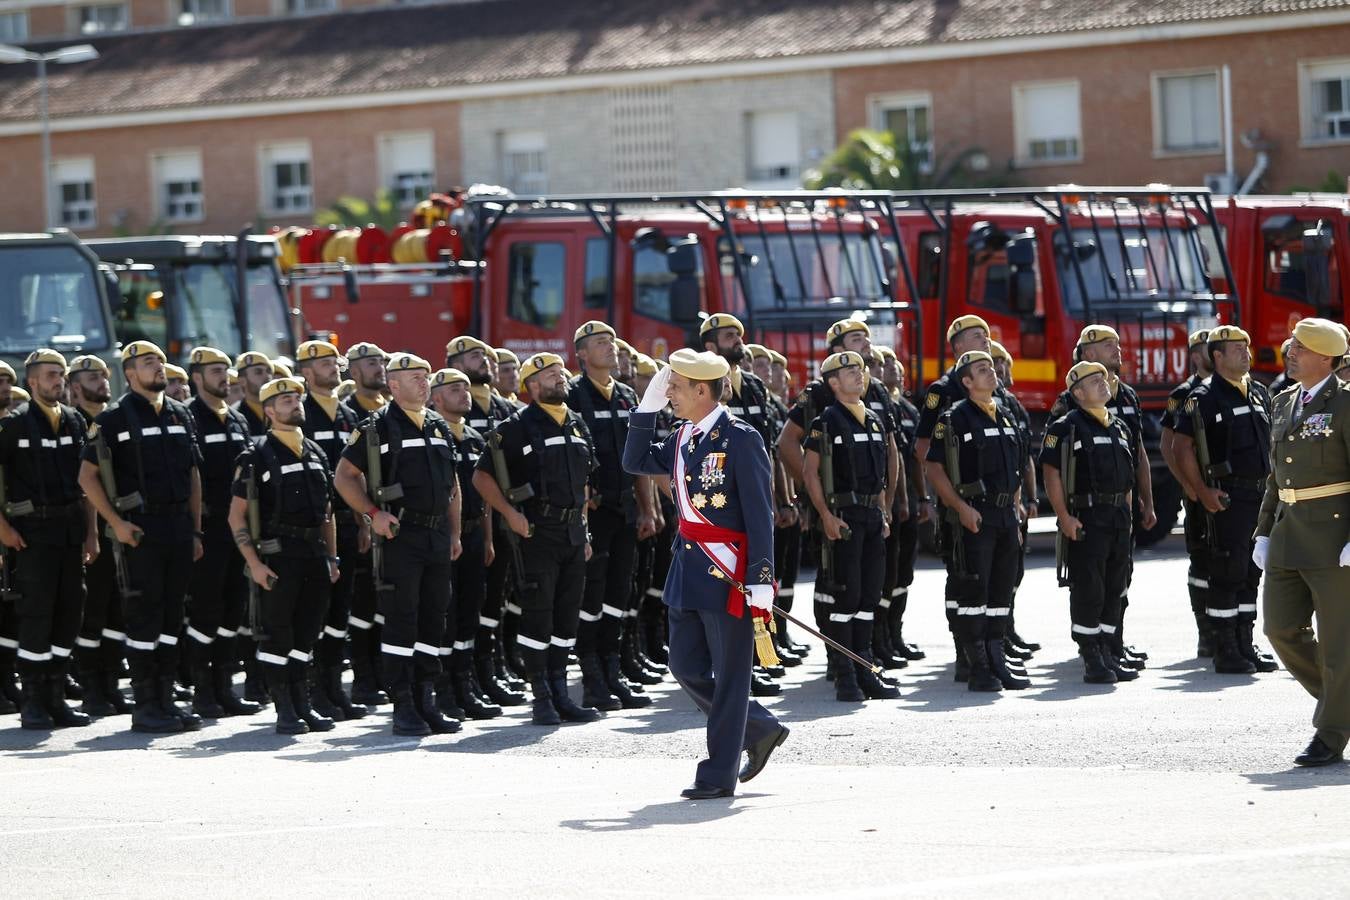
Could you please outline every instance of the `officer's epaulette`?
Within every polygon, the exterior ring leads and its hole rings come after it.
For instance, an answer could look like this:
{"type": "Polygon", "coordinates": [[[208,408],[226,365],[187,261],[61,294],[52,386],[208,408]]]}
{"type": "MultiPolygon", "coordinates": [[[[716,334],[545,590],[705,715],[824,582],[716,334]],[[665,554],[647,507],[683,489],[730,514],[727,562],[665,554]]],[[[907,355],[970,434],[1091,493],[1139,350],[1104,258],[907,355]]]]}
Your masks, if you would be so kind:
{"type": "Polygon", "coordinates": [[[740,430],[756,434],[758,434],[757,430],[754,426],[743,420],[735,417],[729,417],[732,426],[740,430]]]}

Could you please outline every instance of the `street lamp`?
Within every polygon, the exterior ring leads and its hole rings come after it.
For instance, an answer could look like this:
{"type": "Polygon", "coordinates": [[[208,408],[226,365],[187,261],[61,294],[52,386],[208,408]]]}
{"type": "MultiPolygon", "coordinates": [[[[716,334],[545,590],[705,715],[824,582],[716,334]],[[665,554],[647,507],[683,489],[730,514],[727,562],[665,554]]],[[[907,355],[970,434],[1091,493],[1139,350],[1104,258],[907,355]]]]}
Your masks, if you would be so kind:
{"type": "Polygon", "coordinates": [[[36,63],[40,90],[39,111],[41,125],[42,181],[44,196],[44,217],[47,229],[54,227],[53,214],[52,166],[50,128],[48,109],[48,90],[46,72],[47,62],[66,64],[88,61],[98,58],[99,54],[96,48],[90,44],[72,45],[44,53],[34,53],[17,46],[0,44],[0,63],[15,64],[29,62],[36,63]]]}

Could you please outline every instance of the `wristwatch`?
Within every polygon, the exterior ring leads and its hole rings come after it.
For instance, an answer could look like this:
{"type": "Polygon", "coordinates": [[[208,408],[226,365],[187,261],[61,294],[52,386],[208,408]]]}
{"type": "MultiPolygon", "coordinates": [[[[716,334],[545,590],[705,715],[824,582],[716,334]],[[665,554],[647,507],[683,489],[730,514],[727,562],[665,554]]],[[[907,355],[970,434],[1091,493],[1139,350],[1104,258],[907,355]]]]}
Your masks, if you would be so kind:
{"type": "Polygon", "coordinates": [[[340,567],[341,563],[341,557],[336,555],[327,557],[327,560],[333,564],[340,567]]]}

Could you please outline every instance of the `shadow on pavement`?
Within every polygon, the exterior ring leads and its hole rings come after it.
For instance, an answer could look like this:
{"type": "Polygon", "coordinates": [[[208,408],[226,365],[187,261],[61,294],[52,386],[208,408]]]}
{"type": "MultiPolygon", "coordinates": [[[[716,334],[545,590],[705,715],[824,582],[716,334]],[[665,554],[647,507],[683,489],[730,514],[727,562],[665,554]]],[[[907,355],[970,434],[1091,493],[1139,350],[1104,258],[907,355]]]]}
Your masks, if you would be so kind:
{"type": "Polygon", "coordinates": [[[561,827],[586,832],[605,832],[641,830],[661,825],[695,825],[728,818],[744,811],[748,808],[736,805],[736,800],[767,796],[762,794],[742,794],[731,798],[697,801],[682,800],[652,804],[630,812],[626,818],[564,820],[559,823],[561,827]]]}
{"type": "MultiPolygon", "coordinates": [[[[1293,766],[1283,771],[1264,773],[1247,773],[1243,775],[1250,783],[1267,791],[1280,791],[1305,790],[1330,786],[1338,786],[1350,785],[1350,765],[1342,762],[1328,766],[1315,768],[1293,766]]],[[[1298,751],[1291,748],[1291,754],[1298,751]]]]}

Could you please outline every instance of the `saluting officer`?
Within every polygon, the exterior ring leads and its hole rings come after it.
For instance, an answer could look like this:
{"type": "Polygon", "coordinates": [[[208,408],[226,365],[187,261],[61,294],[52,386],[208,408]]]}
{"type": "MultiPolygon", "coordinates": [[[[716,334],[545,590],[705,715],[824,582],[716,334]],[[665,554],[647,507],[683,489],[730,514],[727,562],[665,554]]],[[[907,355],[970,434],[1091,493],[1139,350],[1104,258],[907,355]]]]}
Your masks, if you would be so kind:
{"type": "Polygon", "coordinates": [[[431,407],[445,419],[451,433],[461,497],[461,543],[463,551],[452,566],[453,593],[440,650],[443,671],[436,683],[437,703],[443,714],[452,718],[490,719],[502,715],[502,708],[483,694],[475,672],[475,644],[486,587],[487,568],[495,554],[490,513],[472,482],[474,471],[486,451],[486,441],[480,433],[465,423],[465,416],[472,405],[469,376],[455,368],[443,368],[431,378],[431,407]]]}
{"type": "Polygon", "coordinates": [[[1317,701],[1313,716],[1316,733],[1305,750],[1293,761],[1302,766],[1319,766],[1341,760],[1350,734],[1350,606],[1345,602],[1350,593],[1350,388],[1333,375],[1347,351],[1347,340],[1339,324],[1323,319],[1303,319],[1296,324],[1287,359],[1294,385],[1275,398],[1272,431],[1272,468],[1259,515],[1253,559],[1265,571],[1264,604],[1265,631],[1282,663],[1317,701]]]}
{"type": "MultiPolygon", "coordinates": [[[[108,536],[95,526],[100,548],[98,556],[85,567],[86,592],[83,616],[74,656],[84,694],[81,710],[92,716],[127,714],[132,710],[119,689],[125,638],[121,601],[117,594],[113,555],[108,536]]],[[[106,363],[96,355],[82,355],[71,360],[67,381],[73,406],[80,413],[86,432],[111,401],[110,372],[106,363]]]]}
{"type": "Polygon", "coordinates": [[[441,715],[434,698],[434,681],[440,673],[440,650],[451,593],[451,564],[460,554],[460,504],[450,431],[442,417],[425,407],[430,393],[431,364],[411,353],[395,353],[386,368],[393,403],[371,416],[346,447],[335,477],[336,487],[351,508],[362,510],[374,532],[385,540],[382,570],[373,575],[388,582],[389,589],[378,593],[377,602],[384,617],[381,670],[394,704],[393,727],[394,734],[457,733],[461,723],[441,715]],[[366,480],[374,476],[373,466],[378,464],[380,484],[398,497],[387,502],[372,502],[366,480]]]}
{"type": "Polygon", "coordinates": [[[254,714],[261,708],[255,703],[238,699],[232,685],[237,653],[236,637],[244,619],[247,590],[244,573],[228,521],[237,458],[250,444],[249,427],[242,414],[227,405],[229,356],[214,347],[195,347],[188,353],[188,364],[196,395],[188,405],[200,461],[199,473],[202,486],[203,555],[193,566],[189,592],[187,637],[194,691],[192,709],[204,718],[254,714]]]}
{"type": "Polygon", "coordinates": [[[1048,427],[1040,455],[1045,488],[1063,534],[1070,591],[1071,632],[1084,662],[1086,683],[1111,683],[1136,679],[1139,672],[1121,665],[1109,644],[1119,618],[1119,605],[1129,578],[1133,491],[1136,483],[1135,436],[1129,425],[1106,406],[1111,399],[1107,368],[1100,363],[1083,361],[1072,366],[1065,379],[1074,400],[1072,409],[1048,427]]]}
{"type": "MultiPolygon", "coordinates": [[[[370,527],[361,521],[357,556],[349,563],[354,581],[351,598],[351,608],[348,620],[350,655],[353,677],[350,697],[353,703],[371,708],[389,701],[381,686],[379,669],[383,615],[378,611],[371,568],[370,527]]],[[[388,389],[386,366],[389,355],[374,343],[360,342],[349,347],[344,355],[348,363],[348,373],[354,387],[342,405],[354,414],[357,424],[363,423],[369,416],[387,405],[385,393],[388,389]]]]}
{"type": "Polygon", "coordinates": [[[1270,399],[1264,386],[1250,378],[1250,338],[1241,328],[1225,325],[1210,330],[1206,349],[1215,373],[1191,392],[1184,408],[1175,416],[1174,458],[1188,492],[1196,495],[1210,545],[1206,613],[1215,643],[1214,666],[1218,673],[1243,674],[1277,669],[1275,661],[1257,652],[1252,640],[1261,572],[1251,560],[1256,526],[1270,468],[1271,434],[1270,399]]]}
{"type": "Polygon", "coordinates": [[[621,669],[620,638],[633,587],[637,542],[656,533],[653,501],[647,480],[628,474],[621,465],[631,411],[639,401],[632,388],[614,379],[611,374],[616,365],[616,332],[604,322],[588,321],[575,330],[574,343],[581,372],[569,381],[568,407],[582,417],[592,438],[597,467],[592,477],[588,519],[592,550],[587,566],[577,645],[585,691],[584,704],[605,711],[621,708],[643,708],[653,703],[638,684],[630,684],[621,669]]]}
{"type": "Polygon", "coordinates": [[[567,374],[560,355],[537,352],[521,364],[521,379],[533,402],[498,425],[489,439],[489,452],[480,459],[473,480],[475,488],[513,533],[497,540],[504,555],[513,556],[521,586],[514,598],[521,607],[518,640],[533,696],[532,721],[538,725],[554,725],[562,721],[593,721],[601,714],[589,705],[578,706],[568,694],[567,660],[576,643],[590,540],[587,523],[588,486],[596,463],[590,435],[583,420],[567,406],[567,374]],[[529,497],[519,509],[505,495],[528,487],[529,497]],[[503,467],[510,484],[499,484],[497,466],[503,467]],[[518,541],[518,552],[510,549],[518,541]]]}
{"type": "Polygon", "coordinates": [[[179,634],[184,618],[184,597],[191,578],[193,563],[202,556],[200,456],[193,435],[192,414],[185,405],[165,396],[164,352],[149,341],[132,341],[121,351],[123,371],[129,388],[116,405],[95,418],[96,432],[85,446],[79,480],[83,490],[124,548],[129,592],[123,594],[127,655],[133,682],[132,730],[158,733],[200,729],[201,717],[174,704],[173,685],[179,654],[179,634]],[[99,452],[108,453],[111,496],[100,476],[99,452]]]}
{"type": "MultiPolygon", "coordinates": [[[[339,721],[363,718],[368,710],[350,699],[342,684],[353,596],[356,582],[356,562],[362,548],[361,534],[365,527],[359,516],[336,494],[332,500],[332,517],[335,524],[338,556],[347,562],[340,567],[340,577],[332,586],[323,630],[315,647],[309,692],[311,706],[324,716],[339,721]]],[[[330,474],[335,470],[343,450],[359,425],[356,414],[337,399],[335,391],[341,380],[340,367],[342,360],[336,347],[329,342],[314,340],[302,343],[296,350],[296,368],[305,385],[303,433],[320,447],[330,467],[330,474]]]]}
{"type": "Polygon", "coordinates": [[[1023,474],[1022,436],[1008,413],[994,398],[999,383],[990,353],[970,350],[959,357],[953,372],[968,396],[950,407],[933,431],[926,462],[928,480],[954,521],[949,522],[953,562],[952,578],[956,578],[959,636],[970,671],[968,686],[971,691],[1027,688],[1031,683],[1024,674],[1010,668],[1004,654],[1004,642],[1022,547],[1021,527],[1023,474]]]}
{"type": "Polygon", "coordinates": [[[878,621],[886,628],[888,645],[901,660],[912,661],[926,658],[926,652],[904,639],[903,623],[917,558],[919,525],[927,521],[932,509],[923,462],[914,457],[915,437],[919,414],[918,410],[906,395],[906,368],[890,348],[880,347],[882,385],[890,392],[897,429],[895,435],[905,471],[905,503],[910,514],[903,518],[899,517],[901,492],[898,488],[892,508],[891,536],[887,539],[887,573],[878,607],[878,621]]]}
{"type": "Polygon", "coordinates": [[[238,381],[243,391],[243,396],[236,408],[244,417],[249,426],[250,434],[256,436],[266,435],[267,426],[259,395],[262,386],[273,379],[274,364],[263,352],[250,350],[239,354],[235,362],[235,368],[238,374],[238,381]]]}
{"type": "Polygon", "coordinates": [[[63,404],[67,371],[66,359],[55,350],[44,348],[31,352],[25,361],[25,382],[32,401],[15,406],[0,422],[0,466],[3,470],[4,505],[0,512],[0,541],[16,558],[14,587],[18,594],[13,600],[18,617],[17,665],[22,686],[21,727],[40,730],[90,724],[89,716],[69,708],[65,701],[65,682],[84,604],[83,563],[94,560],[99,551],[92,511],[82,497],[78,477],[86,430],[77,411],[63,404]]]}
{"type": "Polygon", "coordinates": [[[1161,420],[1160,451],[1169,470],[1183,490],[1184,532],[1188,561],[1187,583],[1190,602],[1197,628],[1197,657],[1206,658],[1214,656],[1214,639],[1206,610],[1210,574],[1204,512],[1177,466],[1174,444],[1177,420],[1193,390],[1212,374],[1212,369],[1207,350],[1208,329],[1193,331],[1188,338],[1189,376],[1170,392],[1161,420]]]}
{"type": "MultiPolygon", "coordinates": [[[[804,471],[806,488],[823,528],[823,539],[831,542],[833,556],[831,578],[839,588],[828,616],[827,634],[863,658],[871,660],[873,623],[886,569],[876,562],[882,558],[889,527],[886,436],[881,418],[864,404],[865,371],[863,358],[854,351],[842,351],[825,358],[819,371],[836,398],[810,423],[805,448],[804,471]],[[830,459],[833,495],[827,495],[820,470],[827,453],[830,459]]],[[[898,698],[899,689],[878,679],[874,672],[834,652],[834,686],[837,701],[898,698]]],[[[699,507],[697,495],[692,504],[699,507]]]]}
{"type": "Polygon", "coordinates": [[[294,377],[269,380],[258,393],[270,430],[239,457],[228,521],[251,578],[261,592],[260,621],[265,633],[256,650],[277,714],[276,733],[291,734],[333,730],[335,722],[312,708],[307,691],[307,670],[326,614],[331,584],[339,578],[340,566],[330,502],[332,487],[329,463],[320,445],[304,437],[304,383],[294,377]],[[253,536],[248,526],[250,481],[255,495],[261,534],[253,536]]]}

